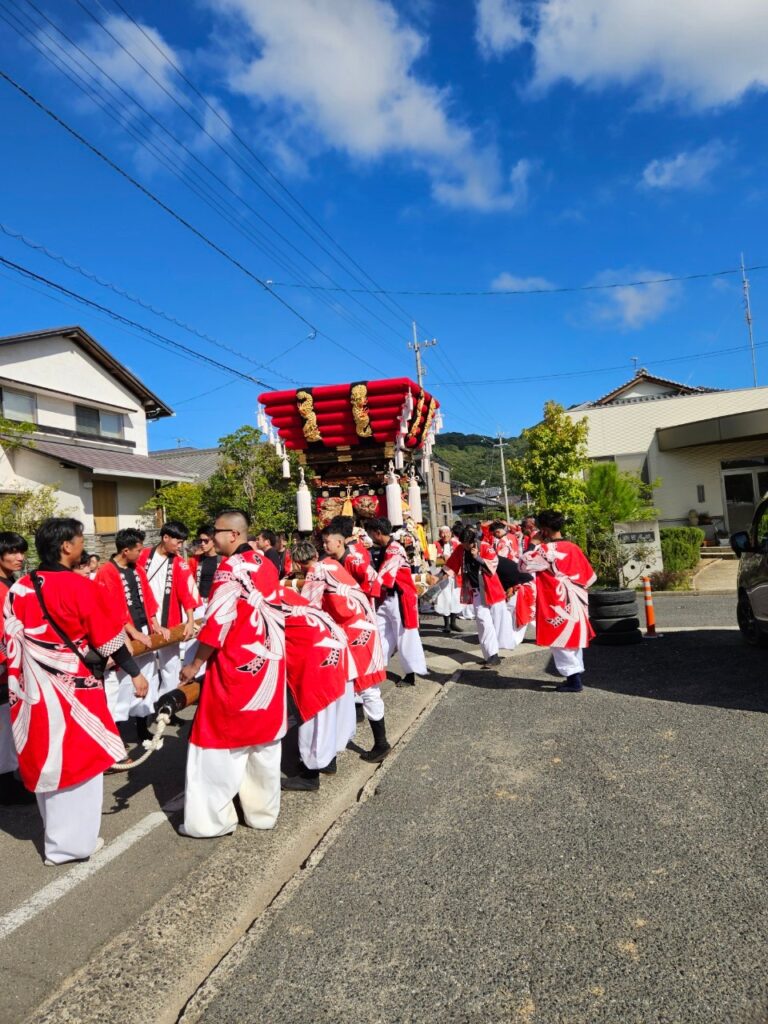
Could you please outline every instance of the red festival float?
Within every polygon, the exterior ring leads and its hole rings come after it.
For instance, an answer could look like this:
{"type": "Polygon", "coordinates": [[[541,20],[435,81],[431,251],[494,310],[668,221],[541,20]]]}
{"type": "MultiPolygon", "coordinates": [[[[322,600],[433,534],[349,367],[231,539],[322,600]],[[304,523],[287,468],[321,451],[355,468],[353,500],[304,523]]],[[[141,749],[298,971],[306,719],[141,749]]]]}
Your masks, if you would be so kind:
{"type": "MultiPolygon", "coordinates": [[[[356,515],[359,520],[385,515],[396,527],[404,524],[402,489],[407,481],[408,503],[405,510],[417,525],[423,521],[419,484],[416,474],[415,455],[420,454],[421,472],[427,474],[434,438],[441,425],[438,401],[409,378],[395,378],[263,393],[259,397],[259,427],[283,457],[287,449],[298,451],[302,477],[297,497],[299,530],[306,531],[323,526],[336,514],[356,515]],[[315,494],[316,521],[312,522],[312,500],[303,478],[306,466],[315,494]]],[[[289,472],[286,458],[283,472],[289,472]]]]}

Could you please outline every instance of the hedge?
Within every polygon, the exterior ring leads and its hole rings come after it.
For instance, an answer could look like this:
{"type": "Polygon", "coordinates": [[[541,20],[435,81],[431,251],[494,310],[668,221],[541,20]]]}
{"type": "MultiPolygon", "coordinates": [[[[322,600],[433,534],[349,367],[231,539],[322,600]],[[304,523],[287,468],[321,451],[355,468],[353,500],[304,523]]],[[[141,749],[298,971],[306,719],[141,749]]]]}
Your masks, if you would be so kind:
{"type": "Polygon", "coordinates": [[[705,536],[704,531],[696,527],[678,527],[660,529],[661,545],[664,569],[668,572],[681,572],[695,568],[699,562],[701,545],[705,536]]]}

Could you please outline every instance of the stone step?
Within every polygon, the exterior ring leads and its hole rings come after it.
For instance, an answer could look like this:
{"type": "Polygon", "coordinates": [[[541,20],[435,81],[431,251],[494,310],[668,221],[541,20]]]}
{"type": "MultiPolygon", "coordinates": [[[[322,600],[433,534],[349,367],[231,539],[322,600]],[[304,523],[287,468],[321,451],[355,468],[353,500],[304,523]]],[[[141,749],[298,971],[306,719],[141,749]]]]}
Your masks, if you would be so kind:
{"type": "Polygon", "coordinates": [[[736,555],[730,547],[702,547],[700,550],[700,558],[705,559],[736,560],[736,555]]]}

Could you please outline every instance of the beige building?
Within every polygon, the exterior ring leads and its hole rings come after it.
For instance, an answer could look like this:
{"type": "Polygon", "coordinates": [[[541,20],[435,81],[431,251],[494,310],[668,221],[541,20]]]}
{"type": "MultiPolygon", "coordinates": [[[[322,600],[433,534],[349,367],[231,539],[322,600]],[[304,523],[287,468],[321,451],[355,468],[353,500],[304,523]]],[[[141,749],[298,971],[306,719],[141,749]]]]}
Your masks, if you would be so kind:
{"type": "Polygon", "coordinates": [[[148,456],[147,422],[173,414],[172,410],[82,328],[66,327],[0,338],[0,414],[7,420],[32,424],[33,432],[17,447],[5,445],[0,435],[0,494],[18,493],[46,484],[56,487],[59,508],[83,521],[87,535],[109,534],[140,522],[139,510],[160,483],[192,479],[189,475],[148,456]]]}
{"type": "Polygon", "coordinates": [[[640,368],[634,378],[595,401],[572,407],[567,413],[575,420],[586,419],[589,425],[588,453],[591,460],[613,460],[620,470],[638,471],[646,481],[661,480],[653,498],[663,526],[688,524],[690,510],[711,516],[728,534],[747,527],[759,498],[768,491],[768,387],[728,390],[694,387],[657,377],[640,368]]]}
{"type": "Polygon", "coordinates": [[[455,518],[452,511],[451,471],[447,462],[433,453],[431,457],[429,473],[431,477],[437,515],[436,528],[446,525],[451,526],[455,518]]]}

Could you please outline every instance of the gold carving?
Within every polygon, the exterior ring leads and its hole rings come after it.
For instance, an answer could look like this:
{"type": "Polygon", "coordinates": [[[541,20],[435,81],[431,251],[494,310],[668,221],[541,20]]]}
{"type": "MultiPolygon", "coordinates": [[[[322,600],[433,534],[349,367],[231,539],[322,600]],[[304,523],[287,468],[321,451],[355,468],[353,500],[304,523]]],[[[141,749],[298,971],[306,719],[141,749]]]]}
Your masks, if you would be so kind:
{"type": "Polygon", "coordinates": [[[412,438],[417,436],[420,422],[426,398],[424,390],[420,389],[419,395],[413,420],[409,435],[412,438]]]}
{"type": "Polygon", "coordinates": [[[427,437],[437,409],[437,403],[435,398],[433,397],[430,402],[422,434],[422,439],[427,437]]]}
{"type": "Polygon", "coordinates": [[[296,392],[297,408],[299,413],[305,422],[303,425],[303,433],[306,440],[310,442],[322,441],[322,437],[314,410],[313,396],[309,392],[301,390],[296,392]]]}
{"type": "Polygon", "coordinates": [[[350,396],[351,408],[357,435],[362,438],[372,437],[373,433],[370,423],[370,419],[368,414],[367,399],[368,392],[366,384],[356,384],[351,389],[350,396]]]}

